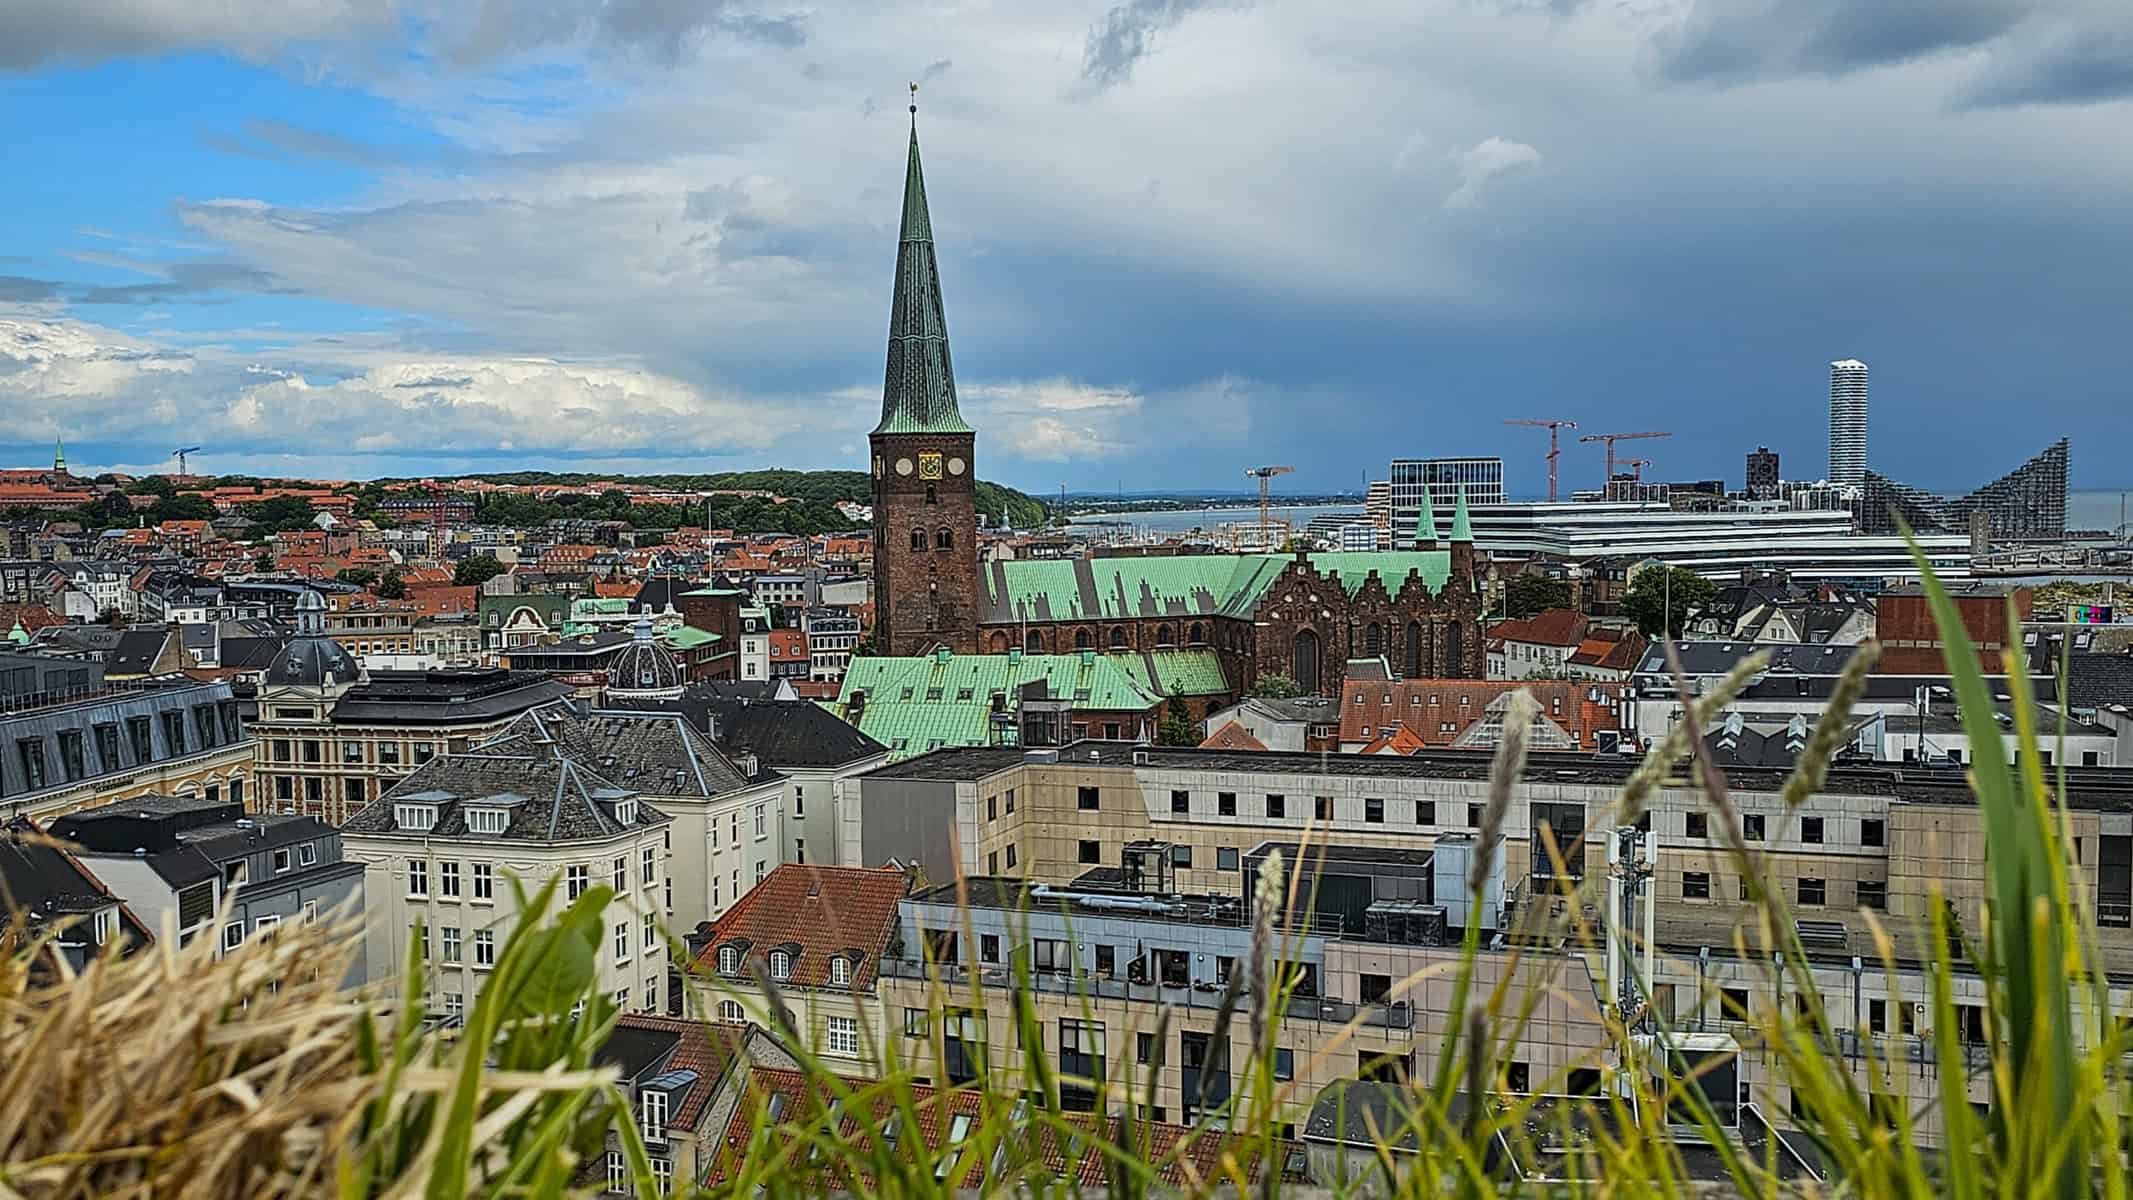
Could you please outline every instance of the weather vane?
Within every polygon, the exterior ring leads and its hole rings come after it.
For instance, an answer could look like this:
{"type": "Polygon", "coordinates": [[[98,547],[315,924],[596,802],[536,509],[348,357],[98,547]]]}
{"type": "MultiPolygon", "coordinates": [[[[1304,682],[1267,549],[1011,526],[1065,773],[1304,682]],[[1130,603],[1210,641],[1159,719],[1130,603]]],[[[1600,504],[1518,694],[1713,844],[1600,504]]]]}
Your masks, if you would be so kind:
{"type": "Polygon", "coordinates": [[[916,81],[909,83],[910,99],[909,111],[912,115],[915,123],[915,115],[917,110],[916,103],[916,96],[919,84],[916,81]]]}

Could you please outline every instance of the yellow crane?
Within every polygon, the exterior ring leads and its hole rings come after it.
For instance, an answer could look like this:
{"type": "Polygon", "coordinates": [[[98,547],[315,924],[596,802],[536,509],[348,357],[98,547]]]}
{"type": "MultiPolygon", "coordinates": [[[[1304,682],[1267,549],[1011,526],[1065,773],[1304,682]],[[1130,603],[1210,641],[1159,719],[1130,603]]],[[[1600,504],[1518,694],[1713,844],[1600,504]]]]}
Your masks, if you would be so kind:
{"type": "Polygon", "coordinates": [[[1260,542],[1263,547],[1267,544],[1270,515],[1269,488],[1271,479],[1278,475],[1293,473],[1293,466],[1270,465],[1246,469],[1246,477],[1257,479],[1259,492],[1260,526],[1260,542]]]}

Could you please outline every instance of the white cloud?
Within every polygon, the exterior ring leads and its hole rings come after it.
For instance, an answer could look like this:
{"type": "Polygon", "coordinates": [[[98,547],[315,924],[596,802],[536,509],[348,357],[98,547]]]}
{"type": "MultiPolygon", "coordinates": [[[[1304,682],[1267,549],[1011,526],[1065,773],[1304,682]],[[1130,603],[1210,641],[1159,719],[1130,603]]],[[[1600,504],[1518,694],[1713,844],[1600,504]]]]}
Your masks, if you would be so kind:
{"type": "Polygon", "coordinates": [[[1541,162],[1542,156],[1534,147],[1518,141],[1492,136],[1460,153],[1455,157],[1458,184],[1443,202],[1446,209],[1476,208],[1493,180],[1534,167],[1541,162]]]}

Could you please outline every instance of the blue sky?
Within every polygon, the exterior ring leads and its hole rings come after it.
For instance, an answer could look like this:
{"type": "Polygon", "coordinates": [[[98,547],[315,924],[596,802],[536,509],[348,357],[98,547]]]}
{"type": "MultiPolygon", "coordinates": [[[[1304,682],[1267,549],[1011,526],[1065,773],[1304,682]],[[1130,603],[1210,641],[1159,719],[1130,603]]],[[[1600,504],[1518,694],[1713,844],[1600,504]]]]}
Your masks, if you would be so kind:
{"type": "MultiPolygon", "coordinates": [[[[1856,355],[1873,365],[1872,464],[1925,487],[1972,487],[2066,434],[2079,487],[2127,487],[2133,295],[2133,6],[2113,0],[1223,0],[809,4],[794,0],[106,0],[19,0],[0,8],[0,97],[17,165],[0,243],[0,459],[37,462],[63,436],[76,465],[164,469],[171,446],[202,444],[201,469],[346,477],[525,467],[634,471],[859,465],[878,402],[909,80],[922,78],[920,126],[961,392],[980,434],[981,473],[1032,489],[1236,487],[1249,464],[1292,463],[1294,489],[1354,487],[1396,455],[1501,453],[1515,493],[1543,488],[1542,432],[1504,427],[1503,417],[1572,417],[1585,431],[1667,429],[1673,438],[1641,444],[1661,478],[1739,477],[1744,452],[1770,444],[1793,478],[1822,474],[1828,361],[1856,355]]],[[[1566,483],[1598,482],[1598,447],[1565,450],[1566,483]]]]}

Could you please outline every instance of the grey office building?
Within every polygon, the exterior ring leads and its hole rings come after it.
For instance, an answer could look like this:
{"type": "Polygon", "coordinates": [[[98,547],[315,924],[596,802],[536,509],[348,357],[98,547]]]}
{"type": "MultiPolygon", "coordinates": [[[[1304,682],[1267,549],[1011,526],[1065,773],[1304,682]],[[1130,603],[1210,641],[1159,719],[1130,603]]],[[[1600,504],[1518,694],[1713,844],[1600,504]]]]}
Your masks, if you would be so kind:
{"type": "Polygon", "coordinates": [[[1501,457],[1394,459],[1389,467],[1394,547],[1409,550],[1428,538],[1417,531],[1423,495],[1427,493],[1440,527],[1435,536],[1444,536],[1462,488],[1469,506],[1504,503],[1503,468],[1501,457]]]}

